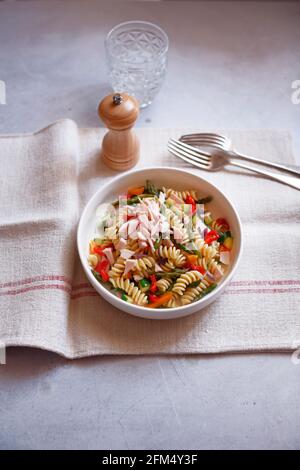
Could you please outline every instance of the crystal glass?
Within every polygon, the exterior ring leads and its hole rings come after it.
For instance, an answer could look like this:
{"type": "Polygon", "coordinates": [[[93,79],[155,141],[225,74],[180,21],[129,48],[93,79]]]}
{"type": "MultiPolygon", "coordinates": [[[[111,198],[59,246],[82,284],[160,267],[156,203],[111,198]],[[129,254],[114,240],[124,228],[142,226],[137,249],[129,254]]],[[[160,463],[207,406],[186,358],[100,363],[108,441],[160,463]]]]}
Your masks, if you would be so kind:
{"type": "Polygon", "coordinates": [[[109,33],[106,38],[105,44],[109,78],[114,91],[119,92],[126,92],[136,97],[140,103],[140,107],[144,107],[150,104],[160,89],[166,72],[168,44],[168,38],[165,32],[161,28],[154,24],[143,21],[129,21],[115,26],[109,33]]]}

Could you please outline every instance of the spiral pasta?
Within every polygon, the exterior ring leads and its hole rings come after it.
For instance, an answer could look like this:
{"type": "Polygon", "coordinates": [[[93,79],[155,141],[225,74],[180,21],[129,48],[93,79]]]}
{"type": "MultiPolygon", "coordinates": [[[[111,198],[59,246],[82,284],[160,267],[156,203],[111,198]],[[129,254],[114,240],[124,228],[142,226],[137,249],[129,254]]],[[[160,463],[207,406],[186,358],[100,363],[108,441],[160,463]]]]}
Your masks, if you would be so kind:
{"type": "Polygon", "coordinates": [[[197,196],[196,191],[192,190],[187,190],[181,191],[175,190],[171,188],[166,188],[164,187],[162,188],[167,197],[171,197],[173,195],[177,196],[177,197],[183,201],[184,203],[188,195],[189,196],[193,197],[193,199],[197,200],[197,196]]]}
{"type": "Polygon", "coordinates": [[[217,248],[213,245],[209,245],[205,243],[204,239],[199,238],[195,238],[193,241],[194,245],[195,245],[197,250],[202,254],[202,256],[208,259],[210,259],[216,256],[217,252],[217,248]]]}
{"type": "Polygon", "coordinates": [[[221,263],[214,259],[207,259],[203,257],[204,258],[198,258],[198,264],[203,267],[204,271],[208,271],[212,274],[216,274],[217,271],[218,275],[223,276],[224,274],[224,269],[221,263]]]}
{"type": "Polygon", "coordinates": [[[211,284],[208,280],[204,278],[200,282],[198,286],[194,287],[188,287],[183,294],[181,298],[181,303],[182,305],[186,305],[194,301],[194,299],[207,289],[210,285],[211,284]]]}
{"type": "Polygon", "coordinates": [[[164,278],[166,279],[161,279],[157,281],[157,286],[159,291],[163,293],[164,292],[172,285],[172,281],[170,279],[164,278]]]}
{"type": "Polygon", "coordinates": [[[206,207],[212,199],[208,197],[198,198],[197,192],[193,189],[182,190],[164,187],[160,189],[150,182],[146,182],[145,186],[129,188],[127,196],[113,203],[115,214],[111,211],[105,215],[101,214],[101,205],[96,212],[97,230],[94,239],[90,241],[87,261],[95,278],[113,291],[121,300],[145,307],[158,308],[175,308],[186,305],[209,293],[222,279],[230,263],[230,251],[233,245],[233,240],[228,222],[223,218],[214,219],[206,207]],[[197,201],[202,204],[200,212],[197,201]],[[104,236],[99,238],[100,229],[104,236]]]}
{"type": "Polygon", "coordinates": [[[153,257],[149,256],[146,256],[142,258],[136,260],[136,266],[135,270],[139,272],[145,276],[146,277],[148,277],[150,271],[153,270],[153,269],[155,265],[155,260],[153,257]]]}
{"type": "Polygon", "coordinates": [[[185,262],[186,258],[185,257],[181,252],[180,250],[175,247],[160,246],[157,251],[156,254],[160,256],[162,258],[166,258],[170,261],[177,267],[182,266],[185,262]]]}
{"type": "Polygon", "coordinates": [[[165,272],[172,272],[176,267],[174,262],[170,260],[168,260],[163,263],[160,264],[161,269],[165,272]]]}
{"type": "Polygon", "coordinates": [[[172,297],[164,305],[164,307],[169,308],[175,308],[179,306],[181,306],[181,302],[180,295],[178,293],[174,292],[172,292],[172,297]]]}
{"type": "Polygon", "coordinates": [[[128,279],[124,280],[123,278],[109,278],[110,282],[112,283],[113,287],[118,288],[123,290],[132,298],[133,302],[137,304],[138,305],[145,305],[148,301],[147,296],[139,290],[139,288],[135,286],[135,284],[128,279]]]}
{"type": "Polygon", "coordinates": [[[176,281],[174,286],[171,291],[178,293],[179,295],[183,295],[184,292],[188,285],[194,282],[201,280],[203,276],[199,271],[193,270],[195,271],[190,271],[181,275],[176,281]]]}
{"type": "Polygon", "coordinates": [[[110,276],[116,278],[116,277],[120,277],[123,273],[125,269],[125,259],[121,257],[119,257],[111,268],[110,272],[109,273],[110,276]]]}

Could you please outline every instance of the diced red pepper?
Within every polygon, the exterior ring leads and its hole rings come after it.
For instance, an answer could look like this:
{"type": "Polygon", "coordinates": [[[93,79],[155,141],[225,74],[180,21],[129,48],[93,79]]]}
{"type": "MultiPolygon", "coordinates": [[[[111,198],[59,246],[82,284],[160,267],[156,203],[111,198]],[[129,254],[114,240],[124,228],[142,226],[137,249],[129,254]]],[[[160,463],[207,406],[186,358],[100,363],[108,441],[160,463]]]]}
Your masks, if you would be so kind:
{"type": "Polygon", "coordinates": [[[201,274],[205,274],[206,271],[205,270],[202,266],[193,264],[190,264],[189,268],[192,270],[194,270],[200,272],[201,274]]]}
{"type": "Polygon", "coordinates": [[[204,238],[204,240],[206,244],[210,244],[214,241],[219,240],[217,239],[221,236],[214,230],[210,230],[206,235],[204,238]]]}
{"type": "Polygon", "coordinates": [[[151,303],[156,302],[159,300],[159,297],[153,294],[149,294],[149,300],[151,303]]]}
{"type": "Polygon", "coordinates": [[[216,224],[221,226],[221,230],[222,232],[224,231],[228,231],[230,227],[229,226],[229,225],[226,219],[224,218],[219,218],[217,219],[216,220],[216,224]]]}
{"type": "Polygon", "coordinates": [[[154,274],[150,276],[151,285],[150,286],[150,292],[154,293],[155,292],[158,290],[156,278],[154,274]]]}
{"type": "Polygon", "coordinates": [[[186,203],[189,204],[196,204],[196,202],[194,198],[190,195],[187,195],[186,199],[185,200],[186,203]]]}
{"type": "Polygon", "coordinates": [[[101,256],[104,255],[103,250],[100,246],[94,245],[92,249],[92,252],[97,254],[101,256]]]}
{"type": "Polygon", "coordinates": [[[105,270],[101,270],[100,273],[101,278],[102,276],[102,280],[106,282],[109,281],[109,276],[108,274],[105,270]]]}
{"type": "Polygon", "coordinates": [[[193,216],[196,211],[196,202],[194,198],[190,195],[188,195],[185,200],[185,203],[188,204],[192,205],[192,214],[193,216]]]}
{"type": "Polygon", "coordinates": [[[95,268],[95,271],[99,273],[101,276],[101,271],[105,271],[109,264],[109,262],[106,258],[105,260],[99,262],[95,268]]]}
{"type": "Polygon", "coordinates": [[[114,246],[112,242],[105,242],[102,244],[96,244],[95,242],[91,242],[90,252],[93,253],[95,253],[101,256],[104,255],[103,250],[106,248],[113,248],[114,246]]]}

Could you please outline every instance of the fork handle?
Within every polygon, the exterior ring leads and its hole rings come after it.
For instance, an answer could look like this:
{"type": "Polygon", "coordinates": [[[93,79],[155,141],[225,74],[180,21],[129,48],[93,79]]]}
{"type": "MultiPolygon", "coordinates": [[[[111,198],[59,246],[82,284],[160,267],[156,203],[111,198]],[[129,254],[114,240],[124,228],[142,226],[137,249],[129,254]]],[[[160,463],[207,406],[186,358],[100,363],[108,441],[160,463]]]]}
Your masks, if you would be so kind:
{"type": "Polygon", "coordinates": [[[260,159],[253,157],[247,156],[243,154],[240,154],[234,151],[230,151],[230,159],[239,159],[257,163],[265,166],[279,170],[285,172],[296,175],[296,176],[300,177],[300,171],[287,166],[281,164],[275,163],[265,160],[260,159]]]}
{"type": "Polygon", "coordinates": [[[231,160],[227,162],[229,163],[228,164],[241,168],[249,170],[254,172],[268,177],[274,180],[290,186],[296,189],[300,190],[300,177],[299,179],[291,176],[280,175],[266,170],[261,170],[255,167],[253,167],[231,160]]]}

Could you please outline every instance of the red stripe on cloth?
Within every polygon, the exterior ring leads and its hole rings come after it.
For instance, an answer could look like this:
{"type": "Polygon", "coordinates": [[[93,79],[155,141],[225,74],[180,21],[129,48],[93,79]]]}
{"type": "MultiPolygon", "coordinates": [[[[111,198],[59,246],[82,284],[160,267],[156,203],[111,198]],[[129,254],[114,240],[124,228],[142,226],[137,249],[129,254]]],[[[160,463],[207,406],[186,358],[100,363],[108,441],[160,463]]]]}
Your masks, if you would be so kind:
{"type": "Polygon", "coordinates": [[[300,280],[251,280],[247,281],[241,280],[243,281],[234,281],[230,282],[230,286],[242,286],[261,285],[300,285],[300,280]]]}
{"type": "MultiPolygon", "coordinates": [[[[63,275],[41,275],[35,277],[22,279],[20,280],[8,282],[0,284],[0,288],[13,287],[30,284],[37,282],[50,281],[59,281],[73,288],[71,290],[77,290],[90,287],[90,284],[85,282],[73,285],[71,280],[67,277],[63,275]]],[[[268,286],[279,285],[288,286],[288,285],[295,286],[300,285],[300,280],[243,280],[239,281],[231,281],[229,285],[232,287],[253,286],[268,286]]]]}
{"type": "MultiPolygon", "coordinates": [[[[69,295],[71,299],[75,299],[88,296],[96,296],[99,294],[94,290],[90,290],[77,293],[73,293],[74,291],[69,287],[65,286],[61,284],[39,284],[41,285],[36,285],[24,287],[20,289],[9,290],[0,292],[0,296],[12,296],[26,293],[31,291],[44,290],[59,290],[63,291],[69,295]]],[[[300,292],[300,288],[249,288],[247,289],[229,289],[225,290],[226,294],[234,295],[239,294],[247,294],[278,293],[285,293],[290,292],[298,293],[300,292]]]]}
{"type": "Polygon", "coordinates": [[[84,297],[88,297],[99,296],[98,292],[94,291],[84,291],[76,294],[72,294],[71,297],[72,300],[75,300],[84,297]]]}
{"type": "Polygon", "coordinates": [[[36,282],[49,281],[60,281],[67,284],[71,286],[72,285],[72,281],[70,279],[63,275],[40,275],[42,276],[37,276],[16,281],[8,282],[0,284],[0,288],[11,287],[12,287],[29,284],[36,282]]]}
{"type": "Polygon", "coordinates": [[[72,285],[72,291],[73,291],[85,288],[90,288],[91,286],[91,284],[87,283],[79,283],[81,284],[72,285]]]}
{"type": "Polygon", "coordinates": [[[226,289],[223,293],[230,294],[249,294],[253,293],[257,294],[270,293],[285,293],[290,292],[298,293],[300,292],[300,288],[260,288],[262,289],[254,288],[252,288],[247,289],[240,289],[234,290],[226,289]]]}
{"type": "Polygon", "coordinates": [[[39,284],[41,285],[37,285],[25,287],[19,289],[4,291],[0,292],[0,296],[11,295],[16,295],[25,293],[30,291],[54,289],[61,290],[71,295],[71,288],[68,287],[61,284],[39,284]]]}
{"type": "Polygon", "coordinates": [[[37,285],[25,287],[21,289],[18,289],[0,292],[0,296],[12,296],[26,293],[31,291],[44,290],[60,290],[66,292],[73,299],[74,299],[86,296],[91,296],[98,295],[97,291],[91,290],[77,293],[73,294],[73,291],[69,288],[63,285],[59,284],[39,284],[41,285],[37,285]]]}

